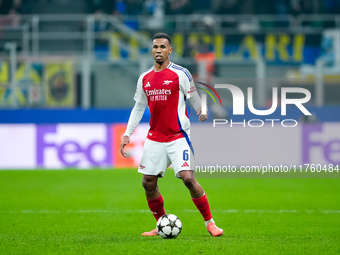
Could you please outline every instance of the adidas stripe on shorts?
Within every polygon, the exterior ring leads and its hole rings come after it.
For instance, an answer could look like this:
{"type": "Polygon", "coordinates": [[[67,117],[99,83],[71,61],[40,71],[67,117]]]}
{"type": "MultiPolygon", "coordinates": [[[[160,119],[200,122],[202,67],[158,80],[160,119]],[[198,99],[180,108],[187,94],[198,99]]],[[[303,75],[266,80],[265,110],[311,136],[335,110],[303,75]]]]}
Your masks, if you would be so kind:
{"type": "Polygon", "coordinates": [[[190,162],[191,152],[189,144],[185,138],[180,138],[170,142],[156,142],[149,139],[145,140],[142,159],[139,167],[138,172],[142,173],[146,175],[152,175],[156,176],[163,177],[167,168],[171,165],[174,170],[176,177],[180,177],[178,172],[185,170],[193,170],[194,168],[190,166],[190,162]]]}

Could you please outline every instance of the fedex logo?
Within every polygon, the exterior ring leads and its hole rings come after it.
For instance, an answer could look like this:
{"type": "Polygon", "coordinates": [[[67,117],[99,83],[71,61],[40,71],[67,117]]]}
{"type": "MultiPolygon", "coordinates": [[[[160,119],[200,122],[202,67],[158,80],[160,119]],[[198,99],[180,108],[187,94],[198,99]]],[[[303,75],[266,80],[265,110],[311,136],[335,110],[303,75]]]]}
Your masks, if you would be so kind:
{"type": "Polygon", "coordinates": [[[83,124],[75,125],[61,124],[59,125],[41,125],[37,126],[37,165],[50,168],[71,167],[79,167],[84,168],[94,166],[112,166],[111,130],[109,126],[102,124],[83,124]]]}
{"type": "Polygon", "coordinates": [[[336,165],[340,164],[340,140],[339,125],[335,123],[329,123],[325,124],[303,125],[302,132],[302,163],[328,164],[332,164],[336,165]]]}

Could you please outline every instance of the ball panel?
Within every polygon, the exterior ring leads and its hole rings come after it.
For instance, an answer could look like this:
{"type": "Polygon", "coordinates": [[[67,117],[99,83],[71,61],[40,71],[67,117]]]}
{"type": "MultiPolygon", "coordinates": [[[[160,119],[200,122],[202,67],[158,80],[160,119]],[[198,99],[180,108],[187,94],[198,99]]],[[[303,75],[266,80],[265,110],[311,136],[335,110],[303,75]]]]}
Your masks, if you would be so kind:
{"type": "Polygon", "coordinates": [[[182,228],[182,224],[180,220],[178,218],[175,222],[175,223],[178,228],[182,228]]]}
{"type": "Polygon", "coordinates": [[[176,215],[170,214],[166,217],[171,221],[176,221],[178,218],[176,215]]]}
{"type": "Polygon", "coordinates": [[[172,235],[176,236],[180,233],[180,229],[176,227],[174,227],[172,231],[172,235]]]}
{"type": "Polygon", "coordinates": [[[163,238],[167,238],[167,237],[162,231],[158,231],[158,234],[163,238]]]}
{"type": "Polygon", "coordinates": [[[159,225],[161,221],[163,216],[161,217],[157,220],[156,226],[158,226],[159,225]]]}
{"type": "Polygon", "coordinates": [[[167,225],[170,223],[169,219],[167,217],[163,217],[160,223],[160,225],[166,226],[167,225]]]}
{"type": "Polygon", "coordinates": [[[166,227],[162,228],[162,232],[166,235],[170,235],[172,231],[171,227],[169,226],[164,226],[166,227]]]}

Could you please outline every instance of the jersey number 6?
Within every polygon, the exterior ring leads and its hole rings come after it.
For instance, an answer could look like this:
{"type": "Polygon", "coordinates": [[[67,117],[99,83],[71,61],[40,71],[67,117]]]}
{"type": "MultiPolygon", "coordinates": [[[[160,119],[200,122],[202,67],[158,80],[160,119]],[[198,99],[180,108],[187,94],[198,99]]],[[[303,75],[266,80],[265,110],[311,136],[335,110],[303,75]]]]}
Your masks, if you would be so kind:
{"type": "Polygon", "coordinates": [[[190,158],[189,157],[188,150],[184,150],[183,153],[183,160],[186,161],[190,158]]]}

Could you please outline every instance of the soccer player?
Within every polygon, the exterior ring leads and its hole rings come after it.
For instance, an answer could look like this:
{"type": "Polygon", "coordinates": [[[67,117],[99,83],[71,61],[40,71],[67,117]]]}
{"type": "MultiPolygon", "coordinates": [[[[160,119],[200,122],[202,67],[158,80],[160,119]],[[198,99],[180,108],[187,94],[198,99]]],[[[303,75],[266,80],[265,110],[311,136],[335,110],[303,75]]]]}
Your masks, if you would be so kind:
{"type": "MultiPolygon", "coordinates": [[[[191,149],[191,144],[189,139],[190,123],[186,110],[186,101],[187,97],[197,113],[199,121],[205,121],[208,116],[201,113],[201,100],[197,92],[190,72],[186,69],[169,61],[169,56],[172,52],[171,39],[169,35],[162,33],[158,33],[153,36],[152,51],[154,62],[154,66],[142,74],[138,79],[136,92],[134,97],[135,103],[131,113],[125,133],[122,139],[120,151],[123,156],[127,157],[124,148],[130,141],[130,137],[142,118],[146,106],[148,105],[151,114],[150,127],[144,146],[143,154],[138,171],[143,174],[142,184],[144,188],[148,205],[156,220],[165,214],[164,201],[157,184],[158,178],[163,176],[168,166],[172,164],[176,177],[181,178],[184,184],[189,190],[194,203],[204,218],[206,227],[209,233],[213,236],[219,236],[223,234],[223,230],[217,227],[212,217],[208,201],[205,192],[195,178],[189,160],[191,149]]],[[[142,236],[153,236],[158,235],[157,228],[149,232],[144,232],[142,236]]]]}

